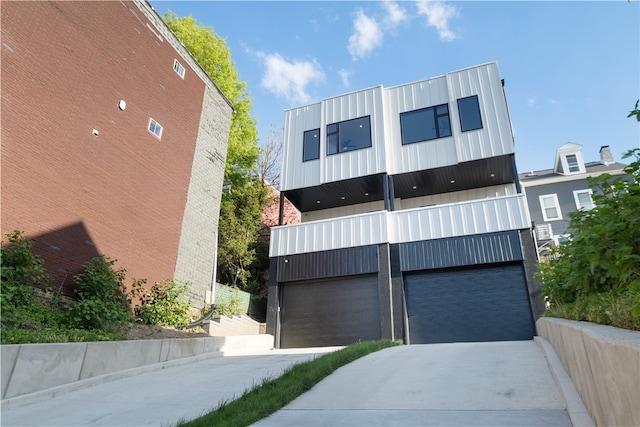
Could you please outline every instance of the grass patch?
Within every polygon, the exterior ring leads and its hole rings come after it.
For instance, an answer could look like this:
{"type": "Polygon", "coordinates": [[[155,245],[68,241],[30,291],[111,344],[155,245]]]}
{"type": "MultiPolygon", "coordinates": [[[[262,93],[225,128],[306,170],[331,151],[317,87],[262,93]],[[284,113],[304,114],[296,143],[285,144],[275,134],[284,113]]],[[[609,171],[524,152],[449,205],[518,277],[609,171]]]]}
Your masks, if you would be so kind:
{"type": "Polygon", "coordinates": [[[93,330],[71,329],[49,328],[40,330],[18,329],[9,329],[4,327],[0,329],[0,344],[51,343],[82,342],[127,340],[126,335],[100,330],[93,330]]]}
{"type": "Polygon", "coordinates": [[[613,292],[606,292],[577,297],[575,301],[570,303],[553,305],[545,311],[545,316],[569,319],[579,321],[584,321],[626,329],[640,331],[640,316],[634,314],[633,309],[638,303],[640,296],[634,292],[629,291],[621,293],[613,292]]]}
{"type": "Polygon", "coordinates": [[[194,420],[177,424],[183,427],[192,427],[227,426],[234,427],[247,426],[268,416],[280,409],[311,388],[316,384],[339,368],[359,358],[382,349],[403,344],[399,341],[381,340],[354,344],[335,352],[326,354],[316,359],[292,366],[281,376],[275,379],[265,380],[260,384],[247,391],[239,398],[230,402],[224,402],[216,409],[208,414],[194,420]]]}

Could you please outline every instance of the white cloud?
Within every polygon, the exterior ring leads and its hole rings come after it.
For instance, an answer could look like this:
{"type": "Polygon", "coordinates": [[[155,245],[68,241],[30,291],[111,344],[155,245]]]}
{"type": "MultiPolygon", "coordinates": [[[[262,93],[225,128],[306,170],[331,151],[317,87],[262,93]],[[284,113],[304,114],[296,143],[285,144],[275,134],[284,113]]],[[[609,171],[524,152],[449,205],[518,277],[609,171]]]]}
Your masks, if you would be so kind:
{"type": "Polygon", "coordinates": [[[405,9],[401,7],[398,3],[391,1],[384,1],[383,4],[386,14],[384,18],[384,22],[387,28],[393,30],[397,27],[402,23],[408,19],[405,9]]]}
{"type": "Polygon", "coordinates": [[[425,15],[427,19],[427,25],[435,27],[438,31],[440,39],[444,41],[452,41],[458,37],[449,27],[449,21],[453,18],[458,16],[458,9],[454,6],[449,5],[444,3],[427,0],[423,0],[416,3],[419,15],[425,15]]]}
{"type": "Polygon", "coordinates": [[[531,107],[535,106],[537,103],[537,102],[536,98],[531,97],[527,99],[527,105],[531,107]]]}
{"type": "Polygon", "coordinates": [[[366,57],[369,53],[382,44],[383,34],[378,23],[373,19],[369,17],[360,9],[356,13],[356,17],[353,23],[354,29],[354,33],[350,36],[348,46],[347,48],[354,61],[366,57]]]}
{"type": "Polygon", "coordinates": [[[350,86],[350,78],[353,74],[353,72],[343,69],[342,69],[338,71],[339,75],[345,88],[349,88],[350,86]]]}
{"type": "Polygon", "coordinates": [[[261,53],[257,55],[264,60],[265,72],[262,79],[261,84],[266,89],[279,96],[284,98],[293,103],[304,104],[309,102],[311,98],[307,91],[310,84],[323,80],[325,75],[318,63],[310,61],[300,61],[296,60],[290,62],[283,58],[278,53],[265,55],[261,53]]]}

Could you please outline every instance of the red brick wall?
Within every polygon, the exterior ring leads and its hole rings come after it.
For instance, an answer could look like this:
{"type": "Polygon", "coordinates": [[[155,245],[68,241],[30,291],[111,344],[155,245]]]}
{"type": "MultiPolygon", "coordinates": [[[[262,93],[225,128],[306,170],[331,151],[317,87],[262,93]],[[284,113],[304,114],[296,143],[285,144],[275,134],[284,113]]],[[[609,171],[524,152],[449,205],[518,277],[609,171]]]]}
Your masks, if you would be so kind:
{"type": "Polygon", "coordinates": [[[148,28],[148,21],[133,3],[111,2],[1,2],[2,31],[1,62],[2,89],[1,130],[1,222],[3,235],[17,228],[36,239],[36,250],[45,257],[45,265],[54,279],[53,286],[60,286],[64,276],[71,277],[85,260],[98,253],[117,259],[119,267],[127,268],[129,278],[146,278],[151,282],[168,278],[173,275],[205,84],[181,61],[186,70],[184,81],[173,70],[174,59],[181,59],[172,47],[148,28]],[[150,116],[164,127],[161,141],[147,130],[150,116]],[[117,107],[120,100],[126,100],[126,109],[122,111],[117,107]]]}

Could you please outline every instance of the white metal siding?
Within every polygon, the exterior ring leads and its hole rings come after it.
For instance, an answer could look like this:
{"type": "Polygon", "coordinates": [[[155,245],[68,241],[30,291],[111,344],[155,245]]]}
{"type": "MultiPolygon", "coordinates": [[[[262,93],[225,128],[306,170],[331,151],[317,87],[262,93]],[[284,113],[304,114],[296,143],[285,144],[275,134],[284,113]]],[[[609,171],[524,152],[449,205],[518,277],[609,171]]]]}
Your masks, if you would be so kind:
{"type": "Polygon", "coordinates": [[[323,174],[321,178],[322,183],[342,180],[384,172],[386,168],[385,159],[382,87],[377,87],[328,99],[322,102],[324,116],[321,143],[325,147],[321,147],[321,156],[326,154],[326,125],[366,116],[370,116],[371,122],[371,147],[333,155],[325,156],[323,174]]]}
{"type": "Polygon", "coordinates": [[[373,202],[346,206],[321,210],[303,213],[301,217],[301,222],[306,222],[322,220],[346,216],[355,215],[379,211],[384,210],[384,201],[373,202]]]}
{"type": "Polygon", "coordinates": [[[514,152],[514,145],[505,97],[496,62],[484,65],[446,74],[451,101],[450,106],[450,116],[452,129],[455,136],[459,162],[510,154],[514,152]],[[457,99],[477,95],[482,119],[483,129],[461,132],[457,103],[457,99]]]}
{"type": "MultiPolygon", "coordinates": [[[[298,188],[320,185],[320,172],[325,150],[323,146],[323,140],[321,137],[320,146],[320,159],[303,162],[303,137],[305,131],[321,128],[321,103],[289,110],[285,114],[285,122],[283,138],[283,150],[281,176],[281,191],[298,188]]],[[[323,133],[321,129],[321,136],[323,133]]]]}
{"type": "Polygon", "coordinates": [[[391,88],[386,90],[386,108],[385,121],[387,137],[388,152],[393,152],[394,156],[387,159],[388,170],[390,174],[428,169],[433,168],[452,165],[457,163],[456,145],[454,140],[454,136],[405,145],[402,145],[400,122],[400,114],[406,112],[448,103],[451,115],[451,105],[445,76],[427,80],[391,88]]]}
{"type": "Polygon", "coordinates": [[[385,211],[271,228],[270,257],[328,250],[384,243],[400,243],[450,237],[529,228],[530,220],[524,194],[507,196],[391,212],[385,211]]]}
{"type": "Polygon", "coordinates": [[[407,199],[395,199],[394,204],[396,210],[407,209],[450,203],[455,203],[487,198],[498,197],[517,194],[515,184],[500,185],[467,190],[455,192],[432,195],[407,199]]]}

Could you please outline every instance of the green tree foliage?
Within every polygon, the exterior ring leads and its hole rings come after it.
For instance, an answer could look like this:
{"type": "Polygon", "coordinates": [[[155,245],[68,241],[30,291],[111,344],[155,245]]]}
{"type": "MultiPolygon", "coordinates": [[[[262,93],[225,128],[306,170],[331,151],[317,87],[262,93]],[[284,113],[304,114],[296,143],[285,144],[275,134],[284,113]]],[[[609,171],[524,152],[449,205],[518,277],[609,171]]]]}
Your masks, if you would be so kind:
{"type": "Polygon", "coordinates": [[[261,225],[260,221],[263,207],[266,203],[268,195],[267,187],[258,179],[254,179],[242,187],[233,187],[230,192],[223,193],[220,215],[218,255],[218,271],[221,282],[238,287],[249,292],[253,292],[251,268],[252,264],[256,262],[256,249],[257,239],[261,225]]]}
{"type": "Polygon", "coordinates": [[[188,16],[180,18],[168,11],[164,19],[169,27],[229,100],[235,109],[231,122],[225,171],[225,180],[236,185],[241,185],[249,179],[259,155],[259,150],[257,145],[258,137],[255,120],[251,118],[252,102],[245,82],[240,81],[232,59],[230,50],[227,46],[225,39],[217,35],[212,28],[199,24],[192,16],[188,16]]]}
{"type": "Polygon", "coordinates": [[[640,149],[634,149],[625,154],[622,158],[631,158],[632,162],[624,169],[629,179],[619,177],[614,179],[610,174],[604,174],[596,178],[589,178],[589,184],[594,192],[593,197],[596,207],[591,210],[576,211],[570,215],[570,240],[557,248],[548,262],[541,263],[539,277],[542,288],[552,307],[579,301],[596,300],[604,301],[612,296],[620,296],[626,301],[631,301],[629,309],[633,317],[640,318],[640,149]]]}
{"type": "Polygon", "coordinates": [[[639,108],[640,100],[638,100],[635,105],[634,109],[630,111],[627,117],[636,117],[637,121],[639,121],[640,123],[640,110],[639,108]]]}

